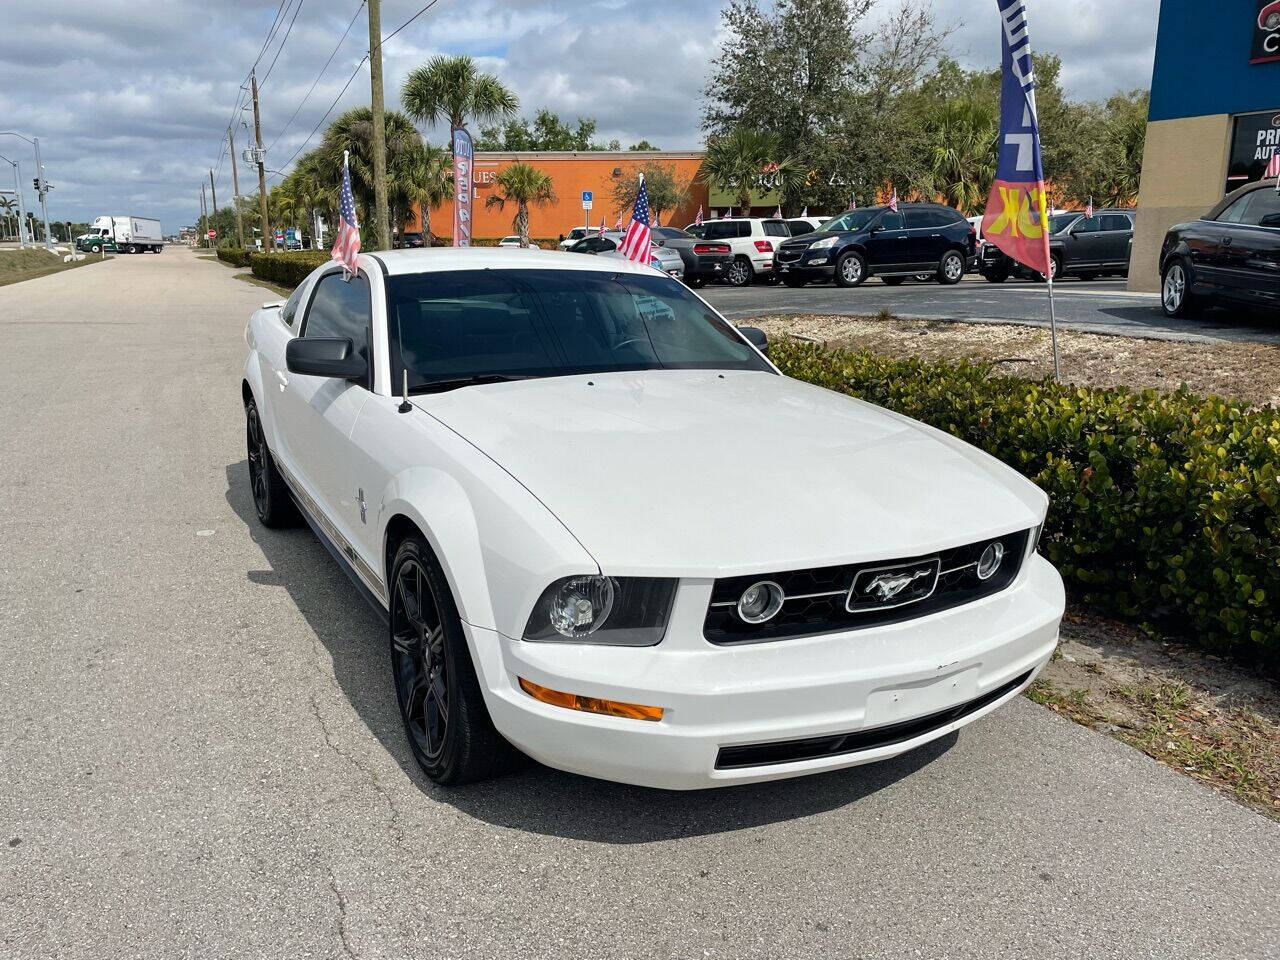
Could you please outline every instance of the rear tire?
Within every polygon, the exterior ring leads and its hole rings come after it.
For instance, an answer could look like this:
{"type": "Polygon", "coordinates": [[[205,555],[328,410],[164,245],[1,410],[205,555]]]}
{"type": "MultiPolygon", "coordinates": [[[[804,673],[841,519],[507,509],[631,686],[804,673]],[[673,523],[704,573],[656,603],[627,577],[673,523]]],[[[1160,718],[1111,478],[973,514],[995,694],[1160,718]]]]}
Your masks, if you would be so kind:
{"type": "Polygon", "coordinates": [[[854,251],[849,251],[842,255],[838,260],[835,271],[835,282],[842,287],[855,287],[861,285],[867,278],[867,267],[865,259],[858,253],[854,251]]]}
{"type": "Polygon", "coordinates": [[[740,287],[745,287],[753,282],[755,272],[748,258],[744,256],[738,256],[730,264],[726,276],[726,280],[731,286],[740,287]]]}
{"type": "Polygon", "coordinates": [[[964,258],[958,251],[952,250],[944,254],[940,261],[936,277],[939,283],[945,285],[952,285],[960,283],[963,278],[965,270],[965,263],[964,258]]]}
{"type": "Polygon", "coordinates": [[[522,755],[495,729],[485,704],[456,605],[439,562],[424,539],[415,532],[399,543],[391,566],[389,636],[393,680],[405,730],[413,755],[426,776],[439,785],[457,785],[493,778],[515,767],[522,755]]]}
{"type": "Polygon", "coordinates": [[[300,517],[288,486],[276,467],[273,457],[266,443],[259,412],[253,399],[246,404],[246,424],[247,458],[251,492],[259,521],[267,528],[281,528],[295,525],[300,517]]]}
{"type": "Polygon", "coordinates": [[[1191,293],[1189,274],[1184,261],[1180,258],[1175,258],[1166,264],[1162,277],[1161,292],[1162,309],[1166,316],[1173,318],[1186,318],[1198,312],[1198,303],[1191,293]]]}

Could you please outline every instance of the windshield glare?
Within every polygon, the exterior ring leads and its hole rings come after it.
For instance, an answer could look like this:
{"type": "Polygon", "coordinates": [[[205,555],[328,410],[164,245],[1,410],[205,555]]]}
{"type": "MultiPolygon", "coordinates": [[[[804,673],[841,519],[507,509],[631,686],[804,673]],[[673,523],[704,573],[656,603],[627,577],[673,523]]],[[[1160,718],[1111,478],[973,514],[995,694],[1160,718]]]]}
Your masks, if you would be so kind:
{"type": "Polygon", "coordinates": [[[1083,215],[1079,213],[1063,213],[1054,215],[1049,218],[1049,230],[1051,234],[1056,234],[1066,229],[1083,215]]]}
{"type": "Polygon", "coordinates": [[[844,213],[822,224],[820,228],[820,232],[840,232],[855,231],[865,228],[881,211],[877,209],[859,209],[844,213]]]}
{"type": "Polygon", "coordinates": [[[535,377],[628,370],[671,369],[708,369],[772,371],[768,365],[733,329],[679,283],[664,277],[594,271],[521,269],[504,271],[464,270],[390,276],[386,283],[392,377],[399,387],[402,369],[408,369],[410,390],[441,380],[488,374],[535,377]]]}

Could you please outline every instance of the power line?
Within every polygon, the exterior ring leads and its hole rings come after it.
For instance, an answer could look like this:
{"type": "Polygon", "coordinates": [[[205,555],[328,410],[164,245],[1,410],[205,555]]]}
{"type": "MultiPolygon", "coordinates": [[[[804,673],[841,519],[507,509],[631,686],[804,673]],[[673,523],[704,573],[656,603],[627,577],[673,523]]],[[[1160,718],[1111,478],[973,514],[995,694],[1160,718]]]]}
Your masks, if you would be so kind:
{"type": "Polygon", "coordinates": [[[300,102],[290,118],[268,148],[268,153],[272,150],[292,124],[324,75],[344,42],[365,4],[365,0],[360,0],[356,11],[344,32],[315,79],[307,93],[300,102]]]}
{"type": "Polygon", "coordinates": [[[281,169],[288,166],[303,150],[328,117],[355,78],[360,69],[368,59],[367,53],[358,63],[350,76],[338,94],[331,103],[325,113],[313,128],[308,136],[290,158],[281,165],[281,169]]]}
{"type": "Polygon", "coordinates": [[[385,43],[408,26],[424,13],[436,4],[440,0],[432,0],[428,3],[399,27],[390,34],[382,38],[382,43],[385,43]]]}
{"type": "Polygon", "coordinates": [[[286,5],[289,0],[281,0],[277,9],[275,18],[261,49],[254,61],[250,73],[258,65],[266,51],[275,33],[286,5]]]}
{"type": "Polygon", "coordinates": [[[264,77],[259,83],[259,94],[265,85],[273,70],[287,41],[305,0],[298,0],[288,27],[277,49],[274,57],[264,77]]]}

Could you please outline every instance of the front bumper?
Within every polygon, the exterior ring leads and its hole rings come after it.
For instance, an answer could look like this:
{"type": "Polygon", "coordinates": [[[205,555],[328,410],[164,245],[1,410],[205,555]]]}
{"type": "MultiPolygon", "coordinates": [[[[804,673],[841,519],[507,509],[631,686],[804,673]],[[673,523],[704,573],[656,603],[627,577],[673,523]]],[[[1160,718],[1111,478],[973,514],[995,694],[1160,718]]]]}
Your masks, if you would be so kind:
{"type": "Polygon", "coordinates": [[[805,248],[797,256],[795,252],[784,247],[777,253],[775,266],[779,276],[800,277],[808,281],[829,280],[834,277],[836,258],[833,248],[826,248],[816,251],[805,248]]]}
{"type": "Polygon", "coordinates": [[[733,647],[715,647],[700,635],[712,581],[686,581],[680,586],[666,639],[656,647],[630,648],[518,641],[470,625],[466,628],[492,719],[500,732],[530,756],[549,766],[590,776],[664,789],[695,789],[784,778],[873,762],[911,750],[983,716],[1023,689],[1045,664],[1055,648],[1064,605],[1063,581],[1047,561],[1035,554],[1010,588],[990,598],[913,621],[843,633],[733,647]],[[665,708],[660,723],[577,712],[537,701],[520,689],[519,677],[555,690],[665,708]],[[899,737],[847,736],[847,742],[871,746],[796,760],[787,752],[757,763],[768,752],[734,749],[859,734],[879,728],[904,732],[899,737]]]}

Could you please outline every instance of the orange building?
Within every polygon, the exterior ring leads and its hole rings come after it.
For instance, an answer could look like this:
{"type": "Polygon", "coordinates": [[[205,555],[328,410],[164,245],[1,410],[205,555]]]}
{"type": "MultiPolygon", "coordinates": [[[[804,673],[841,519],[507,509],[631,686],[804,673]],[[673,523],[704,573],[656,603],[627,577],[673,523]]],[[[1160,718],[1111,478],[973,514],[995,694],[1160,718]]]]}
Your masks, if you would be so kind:
{"type": "MultiPolygon", "coordinates": [[[[505,167],[514,162],[525,162],[551,176],[557,201],[549,205],[529,208],[531,238],[554,238],[586,223],[597,227],[603,220],[611,230],[621,212],[629,220],[630,209],[620,210],[614,200],[614,185],[641,163],[652,161],[674,168],[676,181],[689,184],[688,201],[677,211],[662,211],[661,223],[683,227],[692,221],[700,206],[709,217],[708,186],[697,177],[704,154],[698,151],[550,152],[476,152],[473,169],[473,237],[478,240],[498,238],[511,234],[515,210],[509,203],[504,210],[486,207],[486,199],[494,194],[493,178],[505,167]],[[584,212],[580,197],[585,190],[593,193],[593,209],[584,212]]],[[[451,198],[430,211],[430,229],[436,237],[448,237],[452,235],[453,205],[451,198]]],[[[420,224],[410,224],[406,230],[420,229],[420,224]]]]}

